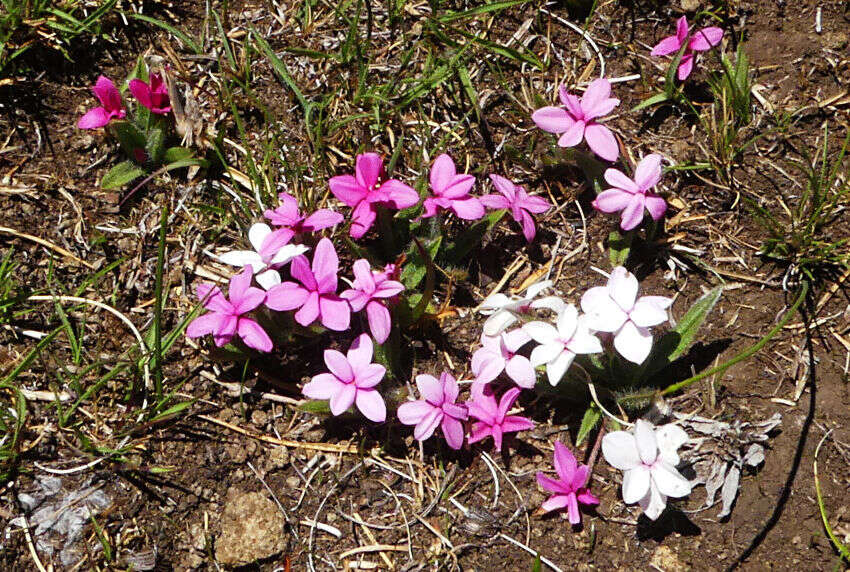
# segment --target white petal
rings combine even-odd
[[[560,297],[554,296],[547,296],[534,301],[530,305],[530,307],[536,309],[548,309],[558,314],[565,308],[566,304]]]
[[[650,353],[652,346],[652,334],[645,328],[639,327],[630,321],[626,321],[614,337],[614,346],[621,355],[628,360],[636,364],[641,364]]]
[[[254,272],[261,271],[265,266],[259,254],[253,251],[243,250],[236,250],[221,254],[218,258],[223,263],[235,266],[243,267],[251,263]]]
[[[480,310],[484,313],[488,313],[488,311],[498,310],[512,303],[512,299],[504,294],[498,293],[487,297],[480,305]]]
[[[282,265],[290,261],[297,256],[305,253],[310,249],[303,245],[287,244],[282,247],[274,256],[269,264],[276,265]]]
[[[575,358],[575,354],[569,350],[563,349],[553,362],[552,360],[547,366],[547,374],[549,382],[552,386],[556,386],[563,377]]]
[[[595,335],[591,334],[587,327],[584,325],[581,319],[574,335],[567,346],[569,350],[577,354],[586,354],[601,353],[603,350],[601,343]]]
[[[637,325],[643,327],[651,327],[662,323],[668,320],[668,316],[666,308],[647,300],[648,297],[643,297],[637,300],[629,315],[630,319]],[[661,297],[652,297],[656,299]]]
[[[654,482],[652,482],[647,493],[639,502],[639,504],[643,510],[645,515],[652,520],[656,520],[663,512],[666,506],[667,497],[659,491]]]
[[[630,311],[634,305],[637,296],[639,285],[636,277],[623,267],[617,267],[612,271],[607,284],[610,297],[626,312]]]
[[[533,321],[524,325],[522,328],[532,339],[540,344],[546,344],[551,343],[559,339],[559,332],[554,326],[548,323],[540,321]]]
[[[534,368],[543,364],[547,364],[557,358],[560,353],[564,350],[563,346],[559,343],[552,343],[550,344],[543,344],[536,347],[532,350],[530,357],[530,362]]]
[[[604,436],[602,442],[602,452],[605,459],[611,466],[624,471],[632,469],[642,464],[638,453],[634,435],[629,432],[623,431],[615,431]]]
[[[506,310],[498,310],[485,321],[483,328],[483,333],[488,336],[496,336],[516,321],[518,319],[512,313]]]
[[[642,419],[637,419],[634,429],[635,440],[638,452],[643,463],[649,465],[655,462],[658,452],[654,427],[651,423]]]
[[[678,448],[685,444],[689,439],[688,435],[680,426],[672,424],[668,424],[656,428],[656,438],[659,451],[659,455],[664,462],[674,467],[679,464],[679,457],[677,453]]]
[[[663,462],[655,464],[651,470],[652,477],[657,486],[659,491],[663,494],[670,497],[678,498],[686,496],[691,492],[691,486],[688,480],[683,477],[676,469]]]
[[[249,242],[255,250],[259,252],[260,249],[264,240],[272,231],[268,224],[261,223],[256,223],[250,227],[248,234]]]
[[[563,340],[570,340],[575,332],[578,324],[578,309],[572,304],[568,304],[558,316],[557,321],[557,325],[558,333]]]
[[[626,504],[631,504],[639,501],[646,495],[650,488],[651,480],[650,470],[644,466],[639,466],[629,470],[625,471],[623,476],[622,493],[623,499]]]
[[[553,280],[546,280],[534,284],[528,287],[526,291],[526,297],[529,299],[534,298],[540,293],[547,288],[553,285]]]
[[[256,281],[263,289],[268,290],[274,286],[281,283],[281,279],[280,274],[275,270],[269,269],[255,275]]]

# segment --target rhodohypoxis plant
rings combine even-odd
[[[382,396],[375,388],[382,380],[386,372],[385,367],[379,364],[372,363],[373,343],[367,334],[361,334],[353,343],[345,355],[336,350],[330,349],[324,351],[324,360],[330,372],[316,375],[302,389],[303,394],[313,399],[328,400],[331,413],[335,416],[339,415],[355,404],[365,417],[374,422],[383,422],[386,418],[386,406]]]
[[[449,372],[443,372],[439,379],[427,374],[421,374],[416,377],[416,383],[420,396],[419,400],[405,402],[399,406],[397,413],[399,420],[406,425],[415,425],[414,438],[420,441],[424,441],[431,437],[439,425],[449,447],[456,450],[462,447],[464,436],[464,427],[463,422],[467,420],[468,414],[466,405],[456,403],[459,392],[459,387],[455,378]]]
[[[162,77],[159,73],[152,73],[149,78],[149,83],[137,78],[130,81],[128,86],[130,91],[139,103],[155,114],[162,115],[168,114],[171,110],[168,91]]]
[[[298,309],[294,316],[296,321],[303,326],[308,326],[318,319],[325,328],[337,331],[346,331],[350,326],[350,309],[348,303],[337,295],[339,258],[332,243],[328,238],[322,238],[314,250],[312,265],[303,254],[295,258],[290,264],[290,275],[299,282],[287,281],[272,287],[268,292],[266,304],[270,309],[281,311]]]
[[[376,153],[364,153],[356,157],[355,175],[343,175],[332,177],[329,182],[330,188],[335,197],[353,209],[350,235],[354,238],[361,238],[371,227],[377,218],[376,205],[400,210],[415,205],[419,200],[419,194],[412,188],[396,179],[385,179],[382,157]]]
[[[536,228],[532,214],[538,214],[546,212],[552,205],[542,197],[529,195],[523,187],[515,184],[509,180],[496,174],[491,174],[490,179],[496,189],[500,194],[490,194],[480,197],[480,202],[485,206],[492,209],[506,209],[510,211],[514,220],[521,224],[524,237],[529,243],[533,241],[536,234]]]
[[[680,81],[684,81],[692,72],[694,66],[696,53],[709,50],[720,43],[724,33],[720,27],[709,27],[703,28],[690,35],[687,17],[683,16],[677,20],[677,33],[660,41],[651,51],[651,56],[664,56],[677,53],[684,48],[677,71],[677,76]]]
[[[546,512],[566,508],[570,524],[576,525],[581,522],[579,503],[586,506],[594,506],[599,504],[599,499],[590,492],[587,486],[590,470],[586,465],[579,465],[571,451],[560,441],[556,441],[554,447],[554,465],[559,479],[553,479],[538,470],[536,477],[539,485],[545,490],[554,494],[540,506]]]
[[[650,353],[653,339],[649,328],[669,320],[667,310],[672,303],[672,299],[660,296],[643,296],[638,299],[639,284],[636,277],[623,267],[613,269],[605,286],[594,287],[585,292],[581,300],[581,307],[584,312],[587,326],[594,331],[612,333],[614,346],[623,357],[636,364],[642,363]]]
[[[249,242],[255,250],[233,250],[219,255],[219,259],[224,263],[240,267],[250,267],[255,274],[256,280],[264,289],[268,290],[282,281],[278,269],[295,258],[310,249],[302,245],[287,244],[290,237],[285,230],[272,231],[270,227],[263,223],[256,223],[250,227],[248,234]]]
[[[609,128],[597,122],[598,119],[610,113],[619,103],[619,99],[611,98],[611,83],[603,77],[592,81],[581,98],[569,93],[563,85],[559,89],[559,94],[563,107],[544,107],[534,112],[532,119],[541,130],[560,135],[558,142],[559,147],[574,147],[585,140],[589,148],[602,159],[613,162],[617,160],[619,153],[617,140]]]
[[[471,368],[476,377],[475,385],[484,385],[496,379],[504,371],[519,387],[532,389],[536,380],[536,374],[532,365],[528,358],[516,353],[532,339],[521,329],[517,329],[510,332],[502,332],[495,336],[489,336],[482,334],[481,339],[482,346],[472,355]]]
[[[433,217],[441,210],[449,210],[461,219],[476,220],[484,216],[485,212],[484,207],[479,199],[468,194],[476,182],[474,176],[467,174],[457,174],[455,163],[448,154],[441,154],[434,162],[430,171],[430,186],[433,196],[426,198],[423,203],[424,211],[423,218]]]
[[[492,437],[496,451],[501,452],[504,434],[532,429],[535,423],[523,416],[508,415],[508,411],[512,408],[520,393],[520,388],[515,387],[506,391],[498,401],[494,394],[488,392],[483,389],[474,392],[472,400],[468,402],[468,411],[470,416],[478,420],[472,426],[468,440],[470,444],[480,441],[488,437]]]
[[[287,193],[283,192],[278,195],[281,203],[275,210],[267,209],[264,213],[265,218],[269,220],[271,224],[277,227],[280,232],[284,233],[287,242],[297,235],[314,232],[340,224],[345,219],[342,215],[329,209],[319,209],[309,215],[303,215],[300,210],[296,198]]]
[[[661,163],[662,157],[657,154],[650,154],[643,158],[636,167],[633,180],[617,169],[611,168],[607,169],[604,174],[605,180],[613,187],[600,193],[593,202],[593,207],[602,212],[607,213],[622,212],[620,227],[627,231],[636,228],[644,218],[644,209],[649,213],[653,220],[659,220],[666,212],[667,204],[664,199],[650,190],[660,182],[662,176]]]
[[[102,106],[91,109],[77,121],[79,129],[95,129],[104,127],[114,119],[124,119],[126,114],[120,92],[109,78],[101,75],[91,89],[94,94]]]
[[[638,503],[648,518],[654,520],[658,518],[665,508],[668,497],[678,498],[686,496],[691,492],[690,482],[677,471],[676,467],[679,463],[677,449],[689,439],[683,428],[673,425],[665,425],[657,428],[647,421],[638,419],[632,432],[618,431],[606,434],[602,440],[602,453],[607,462],[614,467],[623,471],[622,496],[627,504]]]
[[[545,296],[537,300],[537,296],[554,284],[549,279],[531,285],[527,289],[524,297],[516,296],[510,296],[500,293],[490,295],[480,304],[480,312],[489,316],[483,327],[483,334],[487,336],[496,336],[532,310],[546,308],[558,312],[562,309],[564,304],[562,300],[556,296]]]
[[[557,385],[563,377],[575,358],[577,354],[586,354],[601,353],[603,349],[598,338],[590,333],[584,318],[579,316],[578,311],[573,304],[567,304],[557,317],[556,325],[541,321],[533,321],[523,325],[523,329],[538,345],[532,351],[530,358],[531,365],[535,367],[546,364],[547,377],[552,386]]]
[[[369,262],[363,258],[354,262],[353,269],[355,278],[351,289],[342,292],[340,296],[349,302],[351,309],[355,312],[359,312],[365,309],[371,333],[377,342],[383,344],[389,336],[392,326],[390,310],[387,306],[388,300],[404,290],[404,285],[396,280],[391,280],[387,271],[372,271]]]
[[[271,351],[273,347],[272,341],[262,327],[254,320],[244,315],[261,305],[266,300],[266,291],[250,286],[253,273],[250,266],[231,278],[229,284],[228,299],[223,295],[218,287],[205,283],[199,285],[196,290],[197,295],[209,312],[194,319],[187,328],[186,335],[191,338],[197,338],[211,333],[216,345],[220,347],[230,342],[234,335],[238,335],[247,346],[265,352]]]

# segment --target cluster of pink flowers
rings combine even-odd
[[[120,92],[109,78],[100,75],[91,90],[102,105],[92,109],[82,116],[78,122],[78,129],[96,129],[104,127],[114,120],[123,120],[126,116],[126,112]],[[154,113],[164,115],[171,111],[168,92],[160,74],[150,74],[149,83],[136,79],[131,80],[128,86],[130,91],[139,103]]]

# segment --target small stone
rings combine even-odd
[[[695,12],[700,8],[701,2],[700,0],[681,0],[681,7],[682,11],[687,12]]]
[[[273,449],[272,450],[269,456],[269,464],[270,468],[276,468],[278,469],[286,467],[290,462],[290,454],[288,448],[280,446]]]
[[[195,523],[190,526],[188,533],[190,543],[193,548],[200,551],[204,550],[206,544],[206,540],[204,528],[201,523]]]
[[[221,520],[221,532],[215,544],[215,555],[218,562],[226,566],[242,566],[274,556],[285,549],[286,539],[284,532],[285,521],[277,505],[259,492],[244,493],[231,490],[228,494]]]
[[[268,420],[268,415],[265,411],[259,410],[254,410],[251,415],[251,421],[256,427],[261,428],[265,427]]]
[[[301,481],[297,476],[291,476],[286,478],[285,482],[287,486],[287,488],[294,491],[299,488]]]
[[[650,566],[656,569],[664,570],[666,572],[678,572],[686,570],[687,568],[670,548],[664,545],[661,545],[656,548],[651,557]]]

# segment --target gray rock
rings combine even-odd
[[[217,561],[226,566],[242,566],[274,556],[284,550],[286,546],[285,523],[284,518],[277,506],[263,495],[255,492],[247,493],[236,491],[229,491],[221,519],[221,532],[215,544],[215,553]]]

